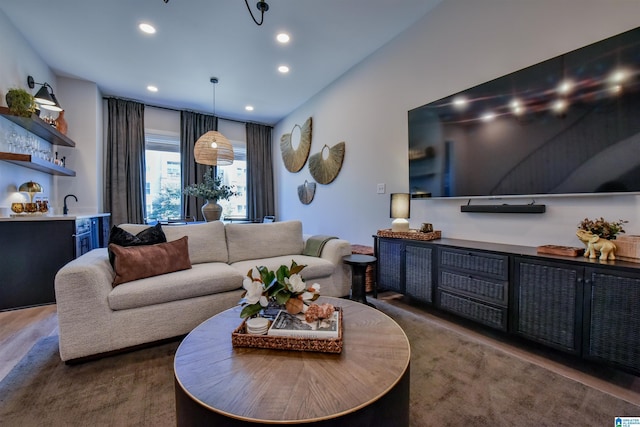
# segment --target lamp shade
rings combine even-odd
[[[35,194],[35,193],[39,193],[43,191],[43,189],[41,185],[35,182],[31,181],[19,185],[21,186],[18,189],[19,192],[25,192],[29,194],[30,198],[30,202],[33,203],[33,198]]]
[[[391,193],[390,218],[405,218],[405,219],[410,217],[410,193]]]
[[[38,91],[34,97],[34,99],[38,104],[43,105],[49,105],[51,106],[55,105],[55,102],[52,98],[49,92],[47,83],[46,85],[45,83]]]
[[[54,93],[52,91],[50,94],[52,99],[55,103],[52,105],[46,105],[42,104],[41,106],[44,110],[45,109],[53,111],[57,111],[59,112],[63,110],[63,109],[60,105]]]
[[[215,166],[220,165],[231,165],[234,160],[234,156],[233,147],[226,137],[224,137],[219,131],[208,131],[197,140],[194,146],[194,155],[196,163]]]
[[[395,219],[392,223],[392,231],[397,232],[409,231],[409,223],[407,219],[410,217],[410,193],[392,193],[390,196],[390,217]]]

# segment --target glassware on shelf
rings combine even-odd
[[[48,198],[45,197],[37,201],[38,205],[38,211],[42,213],[47,213],[49,209],[48,206]]]
[[[38,212],[38,207],[37,203],[31,202],[26,202],[28,203],[24,203],[24,211],[28,213],[33,213]]]
[[[13,202],[11,205],[11,209],[14,213],[19,214],[20,214],[24,212],[24,203],[18,202]]]

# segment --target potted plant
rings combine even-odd
[[[599,217],[601,218],[593,220],[586,218],[578,224],[578,229],[586,231],[605,239],[611,240],[615,240],[617,235],[620,233],[625,233],[622,225],[629,222],[625,220],[620,220],[613,222],[605,221],[603,217]]]
[[[221,178],[213,175],[213,168],[209,166],[203,176],[203,182],[187,186],[183,190],[183,194],[203,198],[207,201],[202,207],[202,214],[206,221],[214,221],[220,219],[222,208],[217,202],[220,200],[226,200],[237,194],[233,190],[231,186],[223,184]]]
[[[623,224],[629,221],[622,220],[611,222],[605,221],[603,217],[593,220],[586,218],[579,223],[576,234],[580,240],[584,243],[586,250],[583,256],[594,259],[599,255],[599,260],[611,260],[615,259],[616,246],[613,242],[616,238],[617,234],[624,233]]]
[[[7,94],[5,96],[6,102],[9,109],[10,113],[24,117],[30,117],[36,110],[36,104],[33,95],[24,89],[20,88],[13,88],[8,90]]]

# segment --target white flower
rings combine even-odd
[[[263,294],[263,287],[262,282],[258,281],[254,281],[250,278],[246,277],[243,282],[243,286],[246,291],[246,293],[244,297],[248,304],[254,304],[259,302],[263,306],[267,306],[268,302],[267,298]]]
[[[302,278],[299,274],[293,274],[288,278],[285,277],[285,283],[290,291],[297,294],[303,292],[305,289],[305,284]]]
[[[311,301],[315,294],[307,291],[303,293],[302,296],[303,301]]]
[[[314,283],[309,289],[302,294],[302,297],[303,301],[308,301],[312,300],[315,296],[315,295],[319,294],[320,286],[320,284],[316,283]]]

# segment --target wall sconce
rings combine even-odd
[[[392,222],[392,232],[409,232],[409,224],[408,219],[410,216],[410,193],[392,193],[390,196],[390,217],[395,219]]]
[[[39,104],[41,108],[53,111],[61,111],[63,110],[58,101],[55,95],[51,86],[47,83],[41,83],[35,82],[33,76],[28,76],[27,81],[29,88],[33,89],[36,83],[37,84],[42,86],[34,96],[34,100]]]

